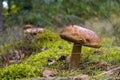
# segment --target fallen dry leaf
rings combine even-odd
[[[58,74],[58,72],[57,71],[45,70],[43,72],[43,76],[48,77],[53,76]]]

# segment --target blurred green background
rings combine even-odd
[[[61,30],[59,29],[67,25],[74,24],[81,25],[84,27],[86,27],[95,31],[98,35],[103,36],[111,37],[116,40],[117,43],[119,43],[120,37],[120,16],[120,0],[1,0],[2,4],[3,4],[1,8],[2,8],[2,15],[1,15],[3,19],[4,27],[5,28],[19,27],[20,28],[27,23],[29,23],[35,26],[39,26],[37,27],[43,26],[47,28],[52,29],[56,31],[57,31]],[[120,45],[120,44],[116,44],[119,45]]]

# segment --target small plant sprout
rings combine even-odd
[[[63,39],[67,41],[73,42],[74,43],[71,56],[70,63],[70,67],[73,68],[78,68],[80,63],[80,55],[82,46],[86,46],[96,48],[100,48],[101,46],[101,42],[99,37],[92,31],[88,29],[75,25],[71,25],[67,27],[66,27],[63,29],[62,30],[60,33],[60,37]]]

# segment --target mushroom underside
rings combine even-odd
[[[75,43],[81,44],[82,46],[86,46],[96,48],[100,48],[102,46],[100,44],[93,42],[95,43],[92,42],[88,39],[81,39],[83,38],[79,39],[78,39],[73,36],[64,34],[60,34],[60,37],[65,40],[68,41]],[[89,40],[89,41],[88,42],[88,40]]]
[[[84,44],[84,41],[81,39],[77,39],[72,36],[64,34],[61,34],[60,37],[65,40],[68,41],[75,43]]]

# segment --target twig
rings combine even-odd
[[[108,71],[106,71],[94,77],[98,77],[104,75],[109,75],[114,73],[119,70],[120,70],[120,66],[118,67],[117,67]]]

